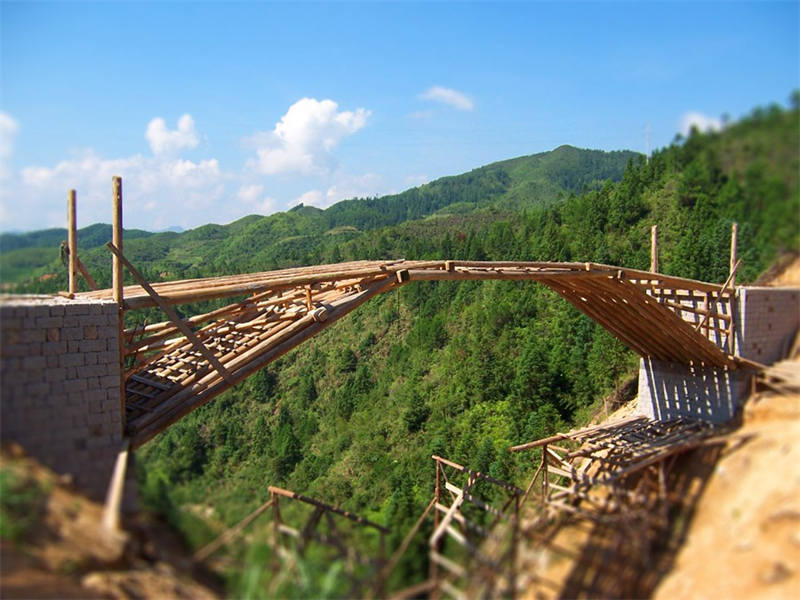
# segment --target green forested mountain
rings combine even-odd
[[[437,454],[524,486],[533,471],[532,458],[508,454],[507,446],[541,437],[584,419],[637,362],[628,350],[554,294],[529,282],[419,282],[373,300],[335,326],[171,428],[138,453],[143,500],[167,514],[195,545],[205,542],[225,523],[231,524],[267,498],[266,485],[275,483],[343,506],[393,528],[391,543],[397,545],[430,499],[434,480],[430,454]],[[697,134],[629,165],[620,181],[544,204],[528,203],[519,211],[501,201],[461,213],[439,214],[361,233],[339,233],[304,257],[311,262],[382,257],[549,260],[589,260],[642,268],[649,265],[649,227],[659,224],[662,271],[717,282],[727,277],[730,225],[738,221],[742,281],[753,280],[779,252],[797,250],[800,225],[798,110],[760,109],[722,133]],[[256,528],[250,540],[233,550],[250,566],[230,572],[231,593],[241,594],[267,584],[262,543],[268,531]],[[406,584],[423,578],[427,563],[424,532],[403,560],[391,584]],[[287,588],[286,594],[318,595],[329,565],[310,556],[306,588]],[[200,519],[188,507],[197,503],[214,508],[213,520]]]
[[[377,198],[345,200],[325,210],[302,206],[266,217],[252,215],[225,226],[208,225],[180,234],[169,232],[155,234],[134,230],[125,232],[125,252],[135,263],[148,265],[151,276],[167,273],[170,278],[262,270],[316,262],[325,250],[365,231],[423,218],[437,212],[464,213],[491,206],[518,208],[549,204],[568,194],[599,187],[607,180],[619,180],[629,161],[638,155],[628,151],[606,152],[562,146],[552,151],[509,160],[479,168],[462,175],[446,177],[399,194]],[[32,233],[0,235],[0,280],[7,283],[18,283],[49,272],[64,275],[58,261],[58,247],[66,237],[66,229],[51,229]],[[82,260],[101,283],[108,275],[108,253],[103,247],[91,252],[111,239],[111,225],[96,224],[79,231],[78,240]]]
[[[267,485],[274,484],[334,503],[392,527],[389,548],[397,545],[431,498],[434,453],[518,484],[526,484],[535,466],[531,456],[510,455],[506,448],[584,420],[637,363],[632,353],[553,293],[531,282],[418,282],[379,297],[237,387],[187,417],[136,452],[143,504],[161,512],[197,547],[268,499]],[[151,276],[189,276],[341,260],[382,258],[592,261],[642,268],[649,266],[649,227],[659,224],[661,271],[720,283],[727,277],[730,223],[739,222],[740,282],[752,281],[780,252],[797,251],[800,228],[800,112],[773,107],[758,110],[719,133],[694,134],[645,158],[631,160],[618,181],[599,184],[609,165],[591,164],[587,175],[560,168],[571,161],[587,166],[579,151],[563,147],[549,154],[562,154],[566,163],[541,155],[482,167],[454,184],[461,192],[448,202],[423,199],[427,189],[449,185],[446,179],[416,189],[405,213],[417,218],[382,224],[375,207],[393,214],[394,199],[350,201],[324,211],[303,207],[268,218],[249,217],[225,227],[211,225],[182,234],[160,234],[126,244],[126,253]],[[228,551],[247,566],[228,571],[231,595],[263,595],[267,584],[266,527],[256,525],[248,538]],[[389,585],[407,585],[423,578],[428,564],[424,531],[406,555]],[[302,586],[284,589],[287,595],[319,597],[330,566],[311,555],[304,566],[307,576]],[[544,172],[563,193],[544,201],[535,195]],[[95,271],[107,267],[108,257],[89,253]],[[208,517],[196,505],[213,509]]]

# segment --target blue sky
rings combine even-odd
[[[0,110],[0,230],[27,230],[64,225],[67,190],[77,188],[79,226],[110,221],[110,176],[119,174],[125,182],[125,227],[158,228],[229,222],[248,214],[284,210],[301,201],[323,207],[344,198],[397,192],[444,175],[460,173],[490,162],[552,149],[564,143],[588,148],[645,150],[648,125],[651,147],[665,146],[690,122],[704,128],[719,127],[723,113],[737,119],[757,105],[786,102],[792,90],[800,87],[799,6],[797,2],[699,3],[668,2],[364,3],[67,2],[45,3],[1,1],[2,91]]]

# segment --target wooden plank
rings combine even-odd
[[[465,500],[477,506],[485,511],[495,515],[496,516],[501,516],[502,512],[496,508],[488,504],[479,498],[456,486],[448,482],[444,485],[448,490],[459,495],[462,501]]]
[[[202,342],[177,314],[171,306],[165,303],[139,272],[122,254],[112,243],[108,243],[107,246],[147,292],[151,297],[158,307],[162,309],[194,347],[213,366],[223,379],[227,381],[231,386],[235,384],[230,374],[214,355]]]
[[[139,375],[133,374],[127,379],[155,388],[159,389],[163,391],[171,390],[173,386],[166,385],[158,381],[155,381]]]
[[[438,552],[430,551],[430,557],[431,559],[457,577],[463,577],[466,573],[465,569],[453,561],[444,556]]]
[[[433,549],[437,548],[440,540],[450,523],[453,519],[453,515],[459,510],[464,498],[464,490],[457,490],[457,495],[447,512],[441,520],[431,536],[429,540],[429,546]],[[453,484],[446,483],[445,485],[449,487]]]
[[[443,580],[440,585],[443,591],[450,595],[454,600],[467,600],[468,596],[461,590],[457,588],[451,583],[447,580]]]
[[[304,341],[330,325],[374,296],[398,285],[394,279],[383,279],[375,282],[363,291],[331,303],[329,315],[326,321],[316,321],[312,315],[308,315],[287,327],[288,334],[275,341],[269,341],[269,346],[253,348],[254,356],[241,355],[230,361],[229,367],[238,382],[295,347]],[[229,387],[218,382],[213,374],[204,376],[190,386],[186,387],[175,394],[162,404],[160,413],[152,418],[142,417],[132,424],[133,432],[133,444],[136,448],[166,427],[197,407],[209,401]],[[192,398],[192,402],[186,402],[187,398]],[[145,423],[140,423],[140,419],[146,419]]]

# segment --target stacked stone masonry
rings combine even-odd
[[[787,355],[794,340],[794,336],[800,326],[800,289],[753,287],[740,290],[739,316],[740,324],[737,328],[737,354],[743,357],[760,363],[769,365],[783,358]]]
[[[638,411],[651,418],[664,419],[687,416],[715,423],[723,423],[733,418],[750,390],[750,373],[742,369],[734,371],[712,368],[691,367],[646,359],[640,360]],[[734,316],[734,354],[762,364],[769,365],[787,356],[800,326],[800,288],[766,288],[744,287],[737,290]],[[727,344],[713,339],[719,346],[728,351]],[[717,306],[720,313],[725,307]]]
[[[4,442],[18,442],[30,454],[57,472],[71,475],[76,485],[94,499],[103,500],[122,438],[117,304],[109,301],[80,301],[48,296],[5,297],[0,302],[0,434]]]

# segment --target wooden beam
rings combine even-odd
[[[123,233],[122,210],[122,182],[121,177],[115,176],[112,180],[112,242],[114,247],[119,250],[120,255],[123,251]],[[112,280],[113,298],[121,307],[123,300],[123,267],[119,257],[115,254],[112,260]]]
[[[129,271],[131,274],[147,292],[156,304],[163,310],[170,320],[174,322],[181,332],[193,346],[214,368],[225,381],[232,385],[235,383],[232,379],[229,373],[216,357],[211,350],[208,349],[185,322],[181,319],[170,305],[163,301],[141,274],[137,270],[111,242],[106,245],[118,259]]]
[[[724,284],[720,293],[720,296],[725,292],[728,286],[732,284],[735,278],[735,275],[741,261],[737,261],[735,265],[732,266],[730,274],[728,278]],[[699,332],[704,325],[706,321],[709,317],[710,312],[709,314],[704,315],[703,319],[696,325],[695,330]],[[730,305],[733,306],[733,301]]]
[[[91,290],[95,291],[98,290],[98,286],[96,282],[80,259],[80,258],[76,256],[76,260],[78,269],[86,281]]]
[[[196,551],[193,556],[194,560],[203,561],[224,545],[228,543],[238,535],[251,523],[259,516],[265,512],[274,502],[272,497],[267,502],[263,504],[243,519],[236,525],[225,531],[214,540],[205,546]]]
[[[77,292],[77,228],[76,205],[76,191],[73,189],[68,192],[68,251],[69,255],[68,270],[68,291],[73,294]]]
[[[654,224],[651,228],[651,252],[650,271],[653,273],[657,273],[659,268],[658,253],[658,226]]]
[[[360,516],[340,508],[289,490],[284,489],[274,486],[269,486],[268,489],[273,496],[282,496],[291,499],[298,500],[324,510],[332,512],[344,517],[359,524],[374,528],[383,533],[390,533],[389,529]]]
[[[237,383],[329,326],[371,298],[398,285],[394,278],[377,280],[364,290],[331,303],[326,321],[316,321],[313,315],[305,315],[297,321],[291,323],[281,335],[273,340],[268,340],[260,345],[249,350],[250,356],[238,355],[230,362],[230,369]],[[208,402],[230,386],[212,373],[204,376],[194,383],[188,385],[166,400],[160,405],[158,414],[138,418],[131,424],[135,430],[132,441],[133,446],[138,447],[189,412]]]
[[[117,457],[112,477],[107,494],[104,510],[103,519],[103,527],[110,533],[115,533],[120,531],[120,512],[123,494],[129,455],[130,443],[128,439],[124,439],[122,447]]]
[[[735,272],[738,265],[738,261],[737,257],[738,251],[738,223],[734,222],[732,223],[731,234],[730,259],[730,270],[731,288],[735,288]]]
[[[122,264],[116,256],[112,256],[112,286],[113,300],[117,303],[118,341],[120,389],[120,399],[121,415],[126,415],[125,362],[124,347],[124,296],[123,285],[124,277]],[[112,242],[121,254],[123,249],[122,178],[115,175],[112,179]],[[126,418],[121,418],[121,428],[124,436],[126,432]]]

